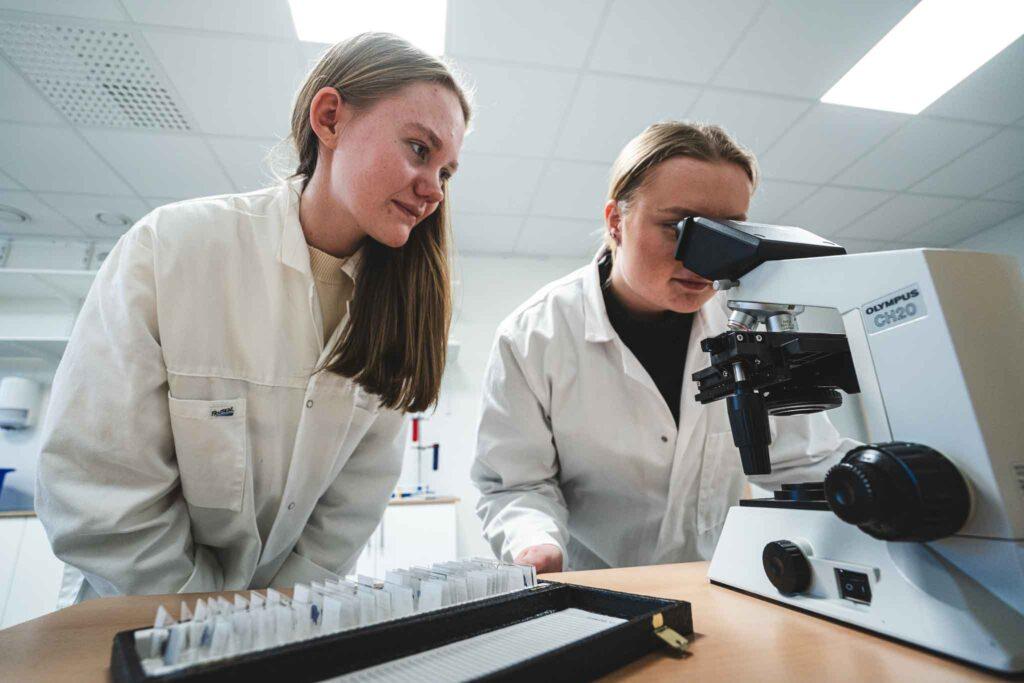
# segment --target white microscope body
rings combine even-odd
[[[1018,264],[1010,257],[949,250],[911,250],[763,262],[745,275],[727,292],[731,307],[740,302],[830,307],[840,313],[861,392],[859,396],[871,442],[911,442],[931,447],[953,464],[967,485],[966,522],[952,535],[928,542],[879,540],[828,510],[742,505],[731,508],[708,573],[712,582],[741,590],[995,670],[1013,672],[1024,671],[1024,352],[1024,294]],[[782,539],[801,550],[810,574],[799,590],[784,595],[767,576],[766,546]]]

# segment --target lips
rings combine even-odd
[[[393,200],[393,202],[398,208],[402,212],[414,220],[418,220],[420,217],[422,212],[417,210],[412,207],[397,200]]]
[[[695,291],[702,291],[711,285],[710,281],[681,278],[672,278],[674,282],[676,282],[688,289]]]

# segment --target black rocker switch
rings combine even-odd
[[[836,568],[835,572],[839,588],[842,598],[865,604],[870,604],[872,598],[868,576],[864,573]]]

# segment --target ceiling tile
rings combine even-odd
[[[0,92],[4,93],[0,101],[0,118],[10,120],[34,123],[63,123],[63,119],[59,116],[53,107],[29,85],[21,75],[16,72],[4,61],[0,59]]]
[[[798,206],[785,214],[780,220],[785,224],[805,229],[825,237],[833,236],[849,223],[889,198],[894,193],[849,188],[823,187]]]
[[[539,217],[528,217],[516,246],[516,253],[537,256],[563,256],[584,257],[595,254],[601,242],[602,223],[597,220],[573,220]]]
[[[840,238],[848,236],[860,239],[872,239],[894,241],[906,241],[915,228],[959,207],[965,200],[957,198],[905,194],[899,194],[870,212],[858,218],[839,233]]]
[[[603,208],[607,198],[609,169],[607,165],[559,161],[553,161],[542,178],[539,190],[534,202],[532,213],[538,215],[567,218],[598,220],[603,216]]]
[[[908,13],[915,3],[911,0],[775,0],[768,4],[714,80],[713,84],[764,92],[801,96],[817,100],[877,42]]]
[[[466,153],[460,157],[460,169],[451,182],[450,192],[453,205],[457,211],[472,213],[489,213],[524,214],[528,211],[530,202],[539,181],[544,162],[538,159],[533,159]]]
[[[907,244],[877,240],[872,240],[850,239],[844,237],[836,238],[836,243],[846,248],[848,253],[866,253],[870,252],[900,250],[908,248]]]
[[[16,181],[12,178],[4,173],[0,173],[0,189],[20,189]]]
[[[285,137],[288,132],[293,99],[306,76],[305,61],[294,45],[236,38],[199,36],[152,30],[145,33],[145,37],[188,109],[205,133],[267,137]]]
[[[175,0],[171,2],[154,2],[150,0],[123,0],[123,4],[133,20],[138,23],[182,27],[236,33],[243,33],[297,39],[291,14],[287,0],[217,0],[213,2],[206,0]]]
[[[63,192],[80,192],[119,195],[131,195],[131,189],[125,185],[92,149],[68,128],[40,127],[17,124],[0,124],[0,168],[31,190]]]
[[[813,182],[826,182],[893,131],[907,118],[903,115],[825,104],[819,104],[793,126],[762,158],[761,167],[766,177]]]
[[[166,194],[192,197],[235,192],[234,188],[201,138],[181,135],[111,131],[93,129],[82,131],[84,135],[126,179],[140,195],[151,196]]]
[[[967,152],[947,166],[913,186],[914,192],[972,197],[982,194],[997,187],[1024,170],[1024,129],[1008,128],[997,135]]]
[[[293,149],[290,144],[271,139],[257,140],[247,139],[209,137],[208,141],[237,188],[242,192],[254,191],[277,183],[277,177],[286,177],[293,173],[297,165]]]
[[[469,252],[478,253],[512,253],[523,221],[523,216],[503,216],[455,212],[452,221],[456,247],[459,253]]]
[[[1024,212],[1024,203],[1016,203],[986,200],[973,200],[919,228],[910,235],[911,240],[925,240],[940,246],[951,246],[986,229],[997,225]]]
[[[1012,201],[1024,202],[1024,174],[1022,174],[987,193],[984,198],[991,199],[998,199]]]
[[[993,134],[996,129],[985,125],[945,121],[923,118],[915,118],[835,178],[838,183],[863,187],[894,190],[902,190],[915,183]]]
[[[1024,37],[1021,37],[928,107],[923,113],[996,123],[1009,124],[1024,115]]]
[[[729,2],[716,2],[712,0],[615,0],[598,38],[589,66],[595,70],[663,78],[694,83],[706,83],[728,54],[740,28],[748,24],[762,0],[733,0]]]
[[[545,64],[576,68],[581,67],[602,14],[591,0],[518,0],[512,3],[505,0],[450,0],[448,4],[448,31],[446,35],[446,54],[458,56],[497,59]]]
[[[471,133],[465,137],[464,151],[515,154],[525,156],[546,156],[554,144],[558,125],[568,106],[576,75],[532,68],[493,65],[471,60],[459,60],[458,64],[476,85],[476,103]]]
[[[738,141],[758,154],[762,153],[785,132],[796,119],[811,106],[807,102],[781,99],[763,96],[725,91],[708,88],[702,94],[687,115],[688,119],[717,124],[723,127]]]
[[[748,214],[751,221],[765,223],[777,223],[786,212],[805,199],[818,189],[818,185],[772,180],[764,180],[754,194]]]
[[[85,18],[118,21],[123,21],[126,17],[116,0],[0,0],[0,9],[6,9],[44,14],[69,16]]]
[[[556,156],[567,159],[612,162],[624,145],[653,122],[669,119],[682,120],[699,94],[699,89],[691,86],[657,83],[624,77],[588,75],[583,80],[573,103],[556,149]]]
[[[149,206],[140,199],[132,197],[115,197],[91,195],[39,193],[40,198],[81,229],[87,236],[101,238],[118,237],[136,222],[150,211]],[[127,225],[112,225],[97,220],[97,215],[102,213],[110,214],[108,220],[121,216],[127,221]]]
[[[83,237],[83,233],[63,216],[41,202],[30,192],[0,191],[0,205],[15,208],[29,215],[30,221],[22,223],[17,223],[0,220],[0,234],[17,235],[52,235]]]
[[[151,209],[155,209],[164,206],[188,199],[188,197],[145,197],[144,201],[148,204]]]

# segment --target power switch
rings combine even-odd
[[[835,572],[841,596],[845,599],[864,604],[870,604],[872,598],[868,576],[864,573],[836,568]]]

